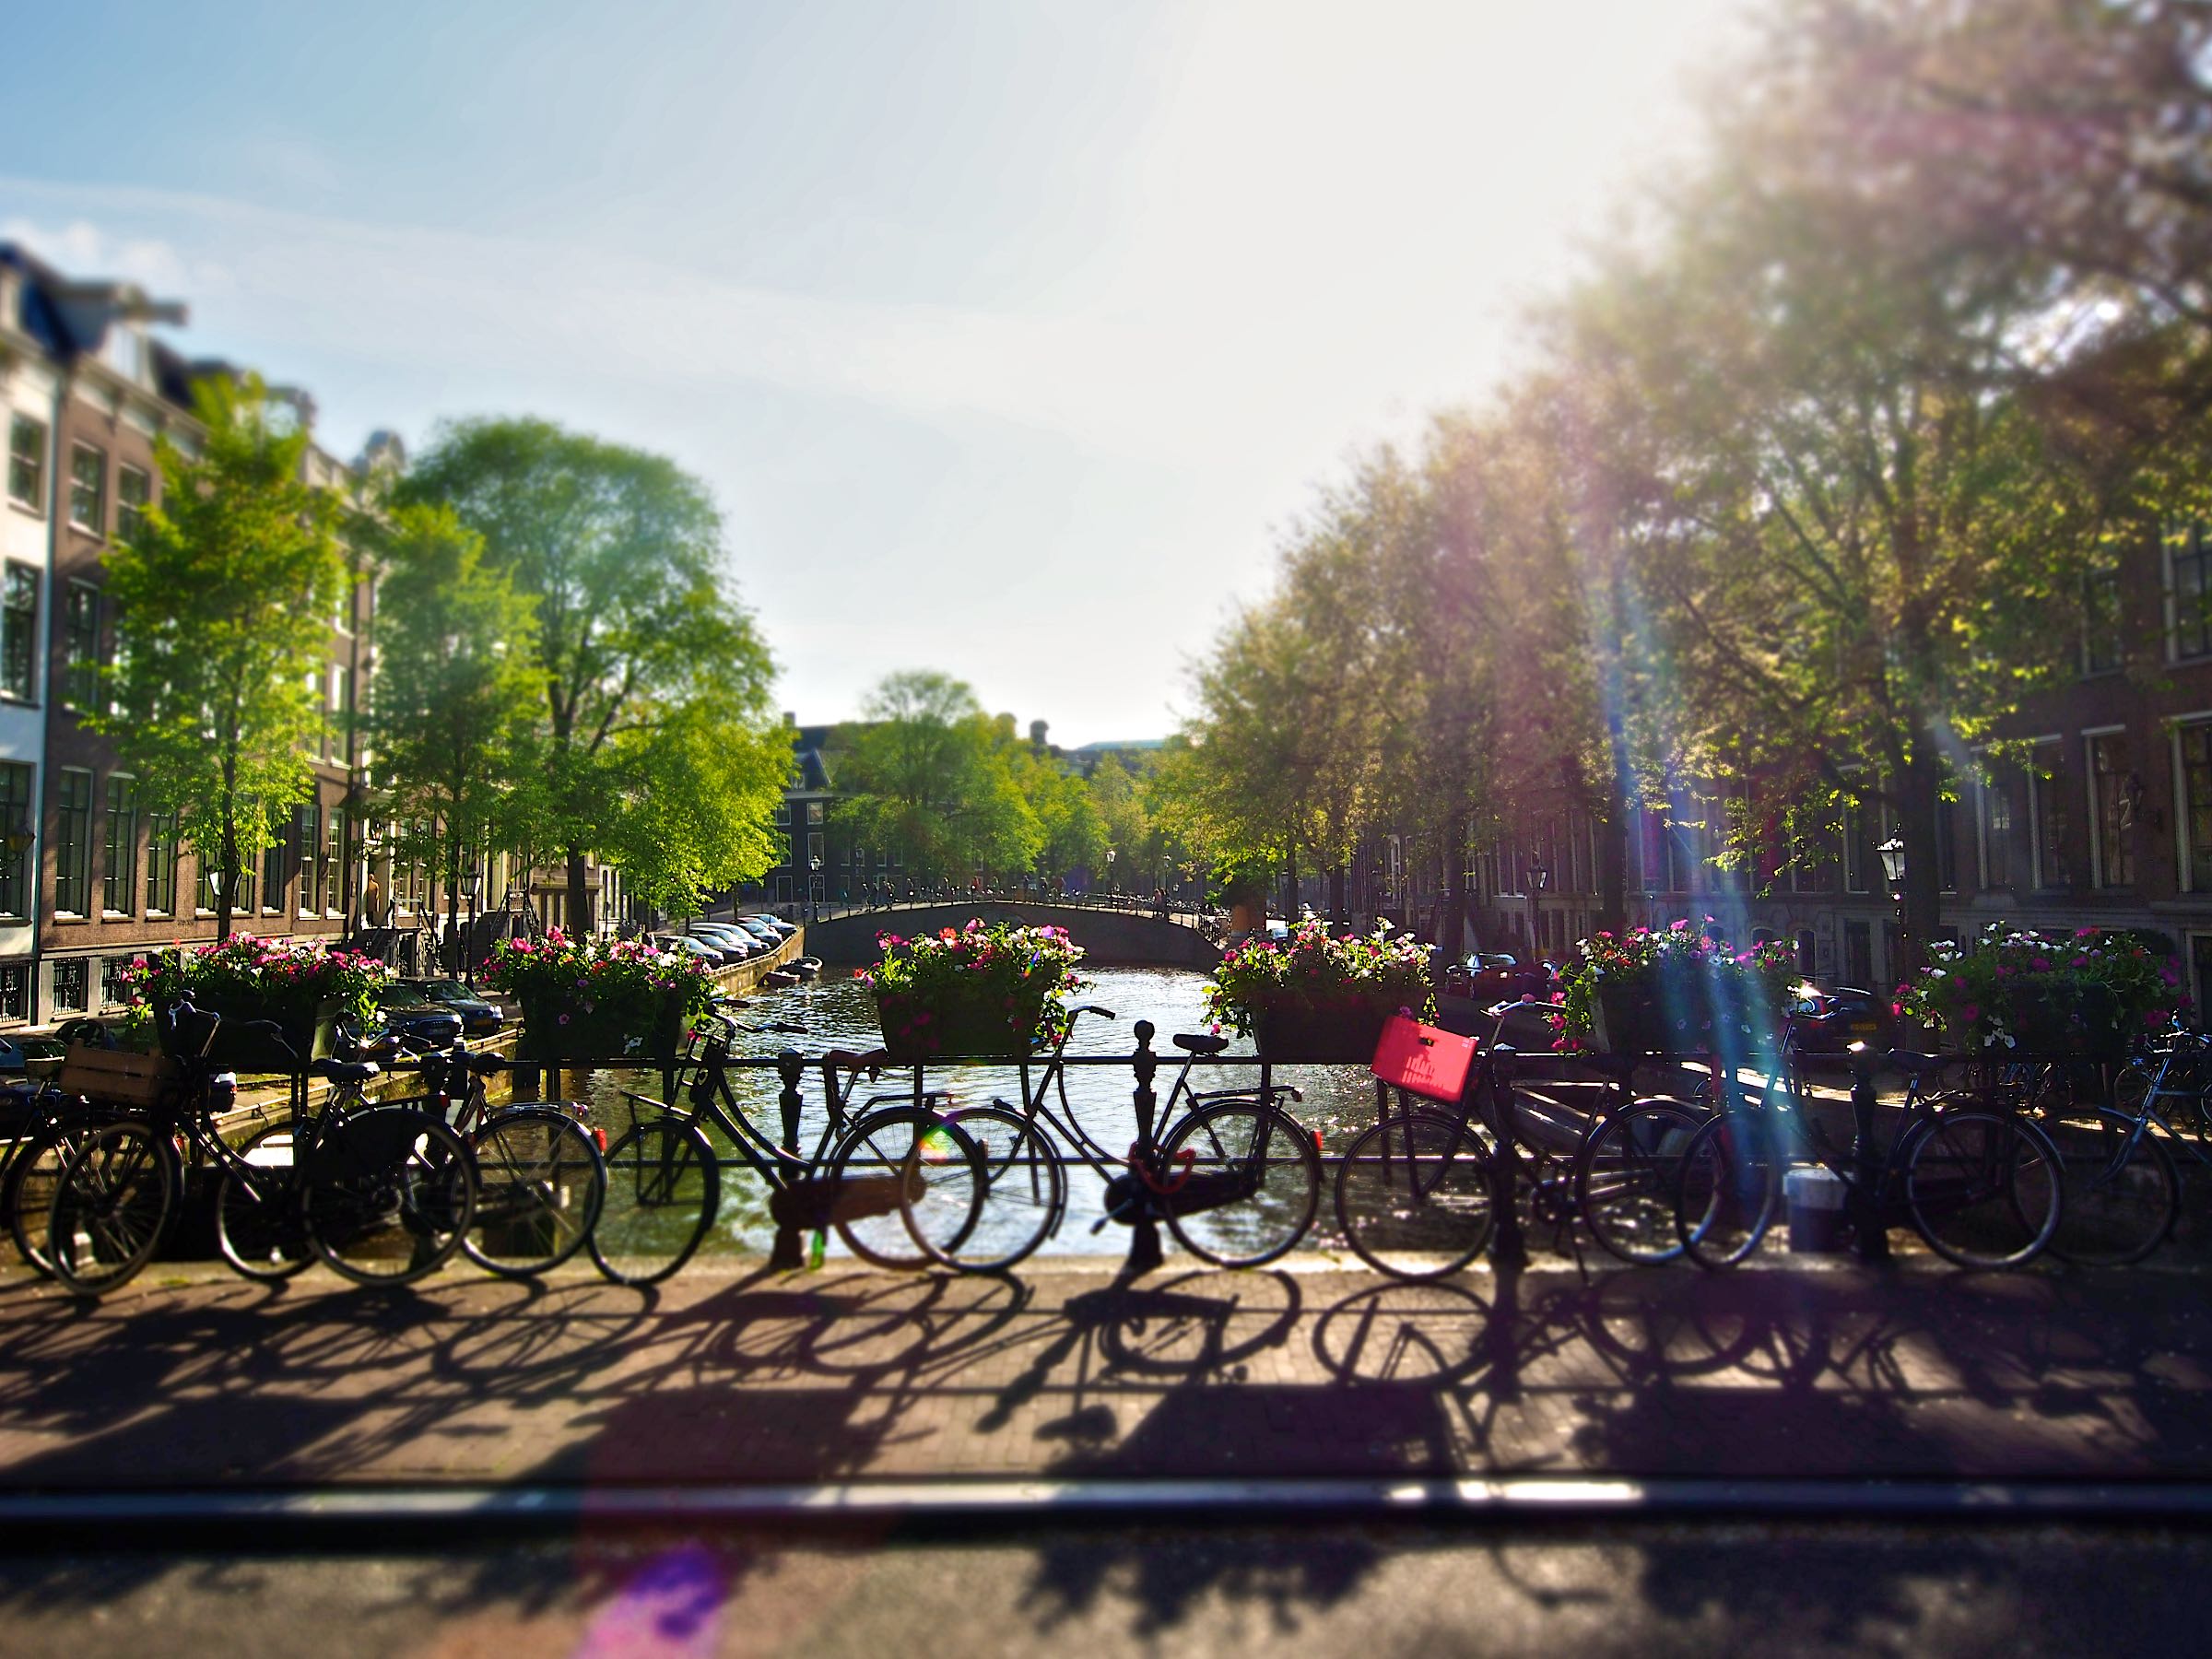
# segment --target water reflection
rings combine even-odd
[[[1169,1041],[1173,1032],[1205,1030],[1200,996],[1208,977],[1185,969],[1100,968],[1090,971],[1079,1000],[1115,1010],[1116,1020],[1079,1019],[1069,1053],[1123,1056],[1133,1051],[1135,1021],[1150,1019],[1163,1064],[1155,1086],[1163,1108],[1184,1058]],[[848,975],[759,995],[742,1017],[741,1052],[769,1057],[787,1048],[810,1056],[836,1048],[865,1051],[881,1041],[871,994]],[[1286,1108],[1305,1126],[1321,1130],[1324,1149],[1337,1152],[1374,1119],[1372,1088],[1364,1067],[1278,1067],[1277,1077],[1301,1089],[1303,1100]],[[1054,1114],[1072,1119],[1106,1152],[1115,1170],[1136,1135],[1132,1075],[1125,1067],[1072,1067],[1065,1074],[1065,1111],[1055,1088],[1049,1102]],[[765,1253],[774,1240],[765,1185],[747,1170],[725,1169],[717,1219],[706,1249]],[[1114,1224],[1093,1232],[1102,1215],[1103,1179],[1078,1162],[1069,1169],[1066,1214],[1046,1253],[1119,1255],[1127,1248],[1126,1230]],[[947,1068],[925,1074],[925,1088],[951,1090],[958,1104],[1021,1101],[1021,1069],[1009,1065]],[[780,1081],[772,1068],[749,1068],[732,1074],[733,1093],[755,1124],[772,1135],[781,1135]],[[658,1079],[635,1074],[598,1073],[589,1079],[595,1119],[614,1135],[629,1124],[632,1107],[621,1090],[652,1091]],[[797,1144],[803,1155],[814,1153],[826,1123],[820,1069],[808,1068]],[[888,1071],[872,1084],[864,1076],[851,1100],[855,1110],[871,1100],[904,1100],[913,1088],[912,1071]],[[1251,1067],[1210,1068],[1201,1064],[1192,1073],[1193,1088],[1216,1088],[1251,1083],[1257,1076]],[[724,1134],[710,1126],[710,1136],[725,1157],[733,1155]],[[804,1036],[761,1029],[776,1023],[804,1026]],[[1324,1188],[1317,1227],[1327,1224],[1330,1204]],[[1030,1067],[1030,1088],[1039,1086],[1044,1067]],[[1230,1053],[1251,1054],[1249,1041],[1233,1044]]]

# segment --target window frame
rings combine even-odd
[[[2031,890],[2039,892],[2071,890],[2072,879],[2064,867],[2065,790],[2063,774],[2065,760],[2065,734],[2038,735],[2028,740],[2029,762],[2026,767],[2028,816],[2030,819]],[[2061,843],[2055,850],[2061,880],[2050,880],[2053,852],[2046,847],[2044,798],[2046,792],[2057,806]],[[2057,749],[2057,760],[2048,780],[2044,778],[2035,758],[2038,751],[2049,746]]]
[[[134,775],[119,772],[109,775],[102,792],[102,917],[115,918],[135,916],[137,909],[139,871],[138,831],[140,818]]]
[[[107,512],[110,492],[108,481],[108,453],[104,448],[80,439],[72,440],[68,492],[67,523],[69,527],[102,540],[107,538]],[[91,456],[95,461],[99,476],[91,488],[94,522],[88,523],[78,515],[79,492],[87,488],[79,479],[77,464],[80,456]]]
[[[40,629],[43,582],[40,567],[10,558],[0,568],[0,699],[22,706],[37,706],[40,688],[39,663],[42,653]],[[20,690],[10,683],[18,653],[26,676]],[[29,597],[28,606],[16,605],[19,582]]]
[[[101,661],[103,592],[100,584],[71,577],[65,585],[62,622],[64,662],[62,696],[65,706],[82,712],[93,710],[98,702],[99,670]],[[82,631],[78,608],[80,600],[88,602],[88,639]]]
[[[2131,735],[2124,724],[2081,729],[2080,735],[2085,760],[2084,784],[2088,814],[2091,888],[2100,891],[2132,890],[2136,884],[2136,864],[2132,834],[2134,825],[2117,821],[2127,816],[2124,795],[2126,781],[2136,773],[2131,751],[2124,755],[2124,764],[2118,771],[2099,771],[2099,750],[2105,741],[2118,736],[2125,747]],[[2116,878],[2108,877],[2105,820],[2108,804],[2100,780],[2110,780],[2116,795],[2110,804],[2115,820],[2112,829],[2123,873]]]
[[[89,769],[64,767],[56,771],[56,829],[53,906],[55,916],[89,920],[91,815],[95,792],[94,773]],[[73,804],[71,797],[81,780],[82,801]],[[64,903],[65,891],[78,900],[74,907]]]
[[[8,503],[40,519],[46,518],[46,488],[52,455],[52,424],[24,410],[11,409],[7,450],[7,474],[5,486]],[[16,441],[24,428],[35,429],[38,439],[37,453],[28,463],[32,477],[29,495],[18,494],[16,486],[18,467],[25,464]]]
[[[114,539],[124,544],[134,544],[142,533],[146,510],[153,506],[152,472],[147,468],[119,462],[116,469]],[[125,488],[125,481],[134,478],[143,481],[144,492],[135,502]]]

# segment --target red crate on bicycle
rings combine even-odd
[[[1371,1066],[1371,1074],[1380,1081],[1416,1095],[1441,1101],[1456,1102],[1462,1098],[1479,1048],[1477,1039],[1425,1025],[1404,1014],[1392,1017],[1385,1025]]]

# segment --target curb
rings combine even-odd
[[[1717,1479],[1534,1477],[1481,1478],[1088,1479],[886,1481],[799,1485],[479,1486],[290,1488],[198,1488],[94,1492],[0,1492],[0,1534],[74,1535],[157,1531],[169,1540],[179,1524],[226,1528],[284,1524],[288,1535],[391,1527],[523,1530],[602,1524],[912,1522],[1034,1524],[1062,1519],[1321,1517],[1504,1521],[1799,1517],[2042,1523],[2058,1519],[2175,1522],[2212,1517],[2212,1482]]]

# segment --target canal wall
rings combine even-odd
[[[1009,900],[979,901],[861,912],[809,923],[805,935],[812,953],[830,966],[860,967],[877,960],[877,935],[884,931],[907,936],[964,927],[971,919],[1030,925],[1052,924],[1065,927],[1093,965],[1178,967],[1210,972],[1220,961],[1220,948],[1194,928],[1139,913]]]

